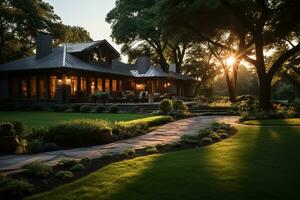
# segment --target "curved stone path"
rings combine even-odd
[[[216,121],[228,123],[233,125],[237,123],[238,117],[218,116],[199,116],[196,117],[180,120],[164,125],[153,131],[147,134],[125,140],[115,142],[110,144],[88,147],[65,150],[62,150],[31,155],[12,155],[0,156],[0,172],[5,174],[9,173],[13,173],[19,171],[23,165],[27,164],[33,161],[41,161],[51,165],[57,164],[59,160],[66,158],[79,159],[87,157],[92,158],[96,158],[108,154],[112,155],[121,154],[126,150],[130,148],[139,149],[145,148],[145,147],[150,145],[165,144],[170,144],[175,142],[179,140],[181,136],[185,134],[192,135],[197,134],[199,130],[205,128],[209,127],[212,123]]]

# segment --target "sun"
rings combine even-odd
[[[228,57],[225,61],[226,65],[233,65],[236,61],[237,60],[233,57],[232,56]]]

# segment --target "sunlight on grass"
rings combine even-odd
[[[288,126],[300,126],[300,118],[293,118],[291,119],[276,119],[258,120],[251,120],[243,122],[244,124],[249,125],[271,125]]]
[[[240,126],[236,135],[219,143],[196,149],[141,157],[112,164],[70,184],[65,185],[46,193],[29,198],[35,200],[46,199],[67,200],[71,199],[104,200],[122,200],[126,199],[135,200],[150,200],[157,199],[178,200],[187,199],[191,200],[206,199],[229,199],[233,200],[248,199],[297,199],[300,179],[300,158],[297,154],[300,150],[300,134],[299,127],[276,127]]]

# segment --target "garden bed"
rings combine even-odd
[[[106,166],[110,164],[125,160],[131,159],[137,157],[158,153],[164,153],[197,148],[208,145],[208,143],[201,143],[201,141],[197,142],[187,142],[186,138],[183,137],[182,140],[176,143],[167,145],[163,145],[149,146],[142,149],[130,149],[126,150],[123,154],[110,156],[111,155],[105,155],[100,158],[90,159],[83,159],[77,162],[83,163],[84,166],[85,167],[77,171],[73,171],[73,177],[66,179],[62,179],[55,174],[61,171],[70,171],[70,166],[61,165],[57,165],[53,167],[53,171],[48,177],[44,178],[37,177],[32,175],[25,171],[15,174],[8,176],[14,179],[21,179],[28,180],[29,183],[33,185],[35,189],[33,192],[25,193],[21,195],[8,196],[8,193],[2,194],[0,192],[2,199],[17,199],[22,197],[20,196],[25,196],[43,192],[48,191],[58,186],[68,183],[85,176]],[[226,134],[230,137],[234,135],[237,131],[235,128],[231,127],[227,129]],[[211,144],[221,141],[221,140],[211,142]]]

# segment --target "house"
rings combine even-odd
[[[86,98],[97,91],[110,91],[113,96],[118,92],[133,91],[137,93],[142,91],[146,91],[150,94],[167,94],[171,96],[186,97],[192,95],[191,86],[191,78],[177,73],[171,68],[169,73],[165,73],[158,67],[152,66],[149,57],[139,57],[135,64],[126,64],[119,61],[120,55],[106,40],[88,42],[84,43],[64,45],[56,48],[52,48],[52,35],[45,33],[38,33],[37,42],[36,55],[28,57],[0,65],[0,98],[15,102],[32,102],[55,103],[66,103],[77,102],[83,99],[88,100]]]

